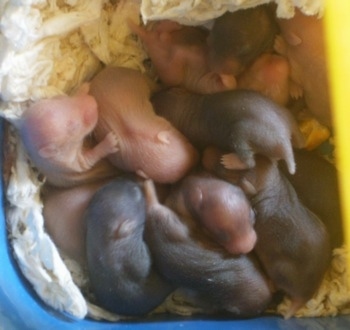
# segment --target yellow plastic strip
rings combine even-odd
[[[333,113],[333,119],[335,134],[336,155],[339,172],[340,188],[345,236],[348,248],[350,244],[350,0],[326,0],[324,17],[325,21],[325,35],[327,47],[328,64],[331,87],[331,92]],[[350,268],[350,257],[347,264]]]

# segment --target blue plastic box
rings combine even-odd
[[[221,328],[230,329],[281,329],[285,330],[306,329],[350,329],[350,316],[344,316],[317,318],[294,318],[286,320],[278,316],[263,316],[255,318],[242,320],[199,316],[188,318],[169,315],[163,315],[155,318],[141,319],[130,322],[109,323],[86,319],[82,320],[75,319],[68,315],[54,310],[44,304],[21,273],[13,257],[7,235],[4,207],[4,196],[3,185],[0,184],[0,193],[2,204],[0,215],[0,330],[7,330],[18,329],[22,330],[31,329],[49,330],[82,329],[86,330],[99,329],[103,330],[108,329],[133,330],[143,329],[147,330],[166,329],[195,329],[208,330]],[[0,120],[0,144],[2,147],[3,131],[3,120]],[[0,168],[2,173],[2,158]]]

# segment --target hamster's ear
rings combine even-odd
[[[119,239],[127,237],[133,234],[133,232],[137,229],[138,225],[138,222],[134,220],[130,219],[127,219],[123,220],[116,230],[114,230],[113,234],[112,234],[115,239]],[[118,221],[120,221],[120,219],[115,219]]]
[[[237,86],[237,82],[235,76],[231,74],[219,73],[218,76],[218,81],[220,85],[221,83],[222,89],[223,90],[231,90],[236,88]]]
[[[205,93],[212,93],[221,92],[223,91],[235,89],[237,86],[237,82],[235,77],[231,74],[227,74],[214,72],[211,72],[204,76],[202,82],[201,80],[202,88],[201,86],[201,91]]]
[[[50,144],[46,146],[39,149],[38,152],[39,156],[40,156],[47,159],[55,157],[58,153],[59,151],[56,145],[54,144]]]

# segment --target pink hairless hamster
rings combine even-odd
[[[280,28],[283,39],[276,39],[276,50],[287,57],[290,64],[291,78],[299,87],[299,91],[294,92],[295,96],[303,95],[307,106],[310,112],[322,123],[330,127],[332,126],[327,69],[323,28],[323,19],[318,17],[305,15],[297,9],[293,18],[289,19],[278,19],[278,24]]]
[[[172,21],[165,20],[156,22],[150,30],[139,26],[130,21],[129,25],[132,30],[141,39],[150,58],[157,74],[161,82],[168,86],[182,86],[194,92],[207,93],[212,93],[228,89],[236,88],[236,79],[232,76],[222,76],[210,70],[208,63],[208,48],[207,41],[208,31],[202,27],[184,26]]]
[[[287,105],[290,93],[289,86],[289,63],[285,57],[270,53],[265,53],[261,55],[237,77],[237,89],[248,89],[257,91],[268,97],[277,103],[283,106]]]
[[[83,215],[87,206],[95,192],[110,179],[106,179],[90,183],[78,185],[73,187],[63,188],[53,187],[49,185],[44,185],[43,192],[43,201],[44,205],[43,209],[44,223],[46,230],[57,247],[67,256],[73,259],[83,266],[86,266],[85,240],[86,232],[86,226],[83,220]]]
[[[119,150],[108,156],[109,161],[122,170],[134,172],[144,177],[152,179],[160,183],[168,183],[175,182],[184,176],[196,163],[198,159],[198,153],[185,137],[165,119],[155,114],[149,99],[154,85],[144,74],[136,70],[119,67],[107,67],[95,76],[91,83],[90,93],[94,96],[98,104],[99,114],[98,122],[93,134],[99,142],[111,130],[117,137]]]
[[[84,84],[74,96],[59,96],[48,99],[43,99],[36,102],[25,111],[19,123],[19,133],[23,143],[31,159],[40,172],[46,176],[48,182],[53,185],[62,187],[75,185],[83,182],[87,182],[110,175],[112,171],[111,166],[106,162],[99,163],[103,158],[117,150],[117,143],[115,135],[109,130],[97,144],[88,137],[96,125],[98,113],[95,99],[88,94],[89,84]]]
[[[176,210],[179,214],[192,217],[201,225],[207,229],[216,242],[223,246],[227,251],[233,254],[245,254],[249,252],[253,249],[256,242],[256,234],[254,228],[255,217],[249,201],[240,187],[210,175],[205,172],[187,175],[172,192],[167,199],[167,205]]]

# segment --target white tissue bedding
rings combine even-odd
[[[264,3],[273,2],[277,4],[276,16],[284,18],[293,17],[295,7],[300,8],[305,14],[322,15],[324,6],[323,0],[152,0],[109,0],[2,0],[0,4],[0,115],[9,121],[14,123],[30,103],[41,98],[72,92],[83,82],[88,80],[105,64],[129,67],[145,71],[143,63],[147,56],[137,39],[132,36],[126,24],[126,19],[131,18],[137,23],[141,18],[144,22],[166,18],[176,20],[184,24],[206,24],[226,11],[251,7]],[[43,300],[55,309],[66,312],[78,318],[84,318],[87,314],[97,319],[116,321],[121,318],[111,314],[90,303],[82,293],[86,280],[84,273],[74,262],[63,257],[45,232],[40,191],[42,183],[28,160],[22,145],[14,132],[11,139],[16,151],[16,160],[13,165],[6,196],[9,206],[6,211],[7,224],[13,252],[23,273]],[[333,251],[333,259],[332,264],[318,292],[295,316],[323,316],[350,313],[350,289],[347,283],[348,271],[346,267],[347,250],[343,247]],[[174,293],[155,312],[169,311],[173,313],[189,315],[200,311],[196,306],[192,306],[182,298],[179,293]],[[283,315],[288,308],[288,298],[272,312]]]

